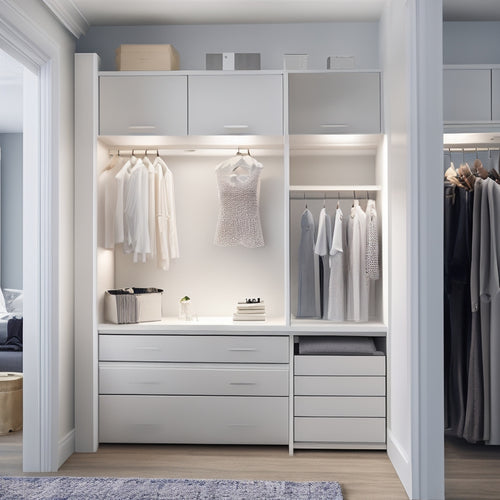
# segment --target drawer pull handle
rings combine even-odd
[[[244,424],[237,423],[233,424],[228,424],[228,427],[248,428],[253,428],[258,427],[254,424]]]
[[[255,348],[229,348],[228,350],[232,352],[254,352],[258,350]]]
[[[249,128],[249,125],[245,125],[241,124],[240,125],[236,124],[234,125],[224,125],[223,128],[228,129],[245,129]]]
[[[152,130],[156,128],[156,126],[148,125],[132,125],[127,128],[134,130]]]
[[[160,383],[161,382],[153,381],[133,381],[135,382],[131,382],[131,384],[144,385],[159,385]]]
[[[258,384],[254,382],[253,382],[230,382],[229,385],[244,386],[254,386]]]
[[[157,347],[147,346],[139,346],[135,348],[138,350],[147,351],[158,351],[161,349]]]
[[[320,127],[323,128],[346,128],[350,125],[346,124],[321,124]]]

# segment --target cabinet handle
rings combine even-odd
[[[133,125],[128,127],[129,129],[138,130],[152,130],[156,128],[156,126],[148,125]]]
[[[254,382],[253,382],[230,382],[229,385],[242,386],[254,386],[258,384]]]
[[[157,381],[132,381],[131,384],[144,385],[158,385],[161,383]]]
[[[237,423],[233,424],[228,424],[228,427],[243,427],[248,428],[253,427],[257,427],[257,425],[253,424],[240,424]]]
[[[323,128],[346,128],[350,125],[348,124],[321,124],[320,127]]]
[[[245,129],[249,128],[249,125],[245,125],[241,124],[243,125],[224,125],[223,128],[228,129]]]
[[[250,348],[229,348],[228,350],[232,352],[254,352],[258,349],[249,347]]]
[[[135,348],[137,349],[135,350],[152,351],[158,351],[161,349],[157,347],[147,346],[139,346]]]

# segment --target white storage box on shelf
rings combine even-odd
[[[163,290],[155,288],[128,288],[130,289],[110,290],[105,292],[105,315],[108,322],[116,324],[148,322],[161,320],[162,314],[161,303]],[[126,296],[131,298],[135,307],[132,314],[120,314],[118,302],[120,296]]]

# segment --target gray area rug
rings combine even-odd
[[[342,500],[341,486],[336,482],[309,482],[263,481],[212,480],[176,479],[117,478],[74,477],[0,477],[0,498],[7,500],[24,500],[28,499],[45,500],[187,500],[301,500]]]

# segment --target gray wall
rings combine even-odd
[[[443,26],[443,46],[444,64],[500,64],[500,22],[445,22]]]
[[[151,43],[155,44],[168,43],[174,45],[180,55],[180,70],[205,70],[205,53],[236,52],[261,52],[261,69],[281,69],[283,65],[283,53],[309,53],[309,69],[326,69],[327,57],[333,55],[343,55],[354,56],[356,67],[364,69],[377,69],[379,65],[378,36],[378,22],[363,22],[341,23],[334,23],[251,24],[231,25],[174,25],[152,26],[93,26],[77,43],[77,52],[95,52],[101,56],[101,70],[115,70],[115,49],[125,43]]]
[[[23,226],[23,201],[22,197],[23,191],[23,135],[20,133],[0,134],[1,164],[1,288],[23,289],[23,270],[22,266],[23,248],[22,230]]]

